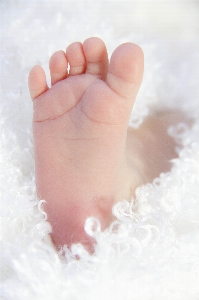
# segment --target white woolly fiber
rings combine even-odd
[[[1,114],[0,118],[1,134],[0,160],[1,164],[1,202],[0,215],[1,251],[0,300],[52,300],[56,299],[65,300],[111,300],[199,300],[199,81],[199,30],[199,6],[197,1],[105,1],[17,0],[4,0],[0,2],[1,22],[1,71]],[[161,174],[154,182],[137,189],[137,199],[129,203],[124,200],[112,209],[117,219],[106,232],[101,232],[98,220],[88,218],[85,228],[97,241],[95,255],[88,254],[81,245],[73,245],[72,250],[63,249],[62,256],[55,251],[48,238],[51,228],[42,209],[42,204],[36,199],[32,135],[31,130],[32,107],[27,86],[28,72],[33,65],[41,64],[48,73],[48,59],[55,50],[63,49],[73,41],[81,41],[90,36],[98,36],[104,39],[110,54],[118,44],[128,41],[140,44],[145,54],[145,72],[143,84],[136,102],[130,124],[135,127],[139,126],[147,115],[158,109],[171,108],[180,108],[195,120],[192,128],[188,129],[183,124],[170,129],[170,133],[179,141],[179,158],[173,161],[173,167],[170,172]]]

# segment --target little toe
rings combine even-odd
[[[68,74],[67,68],[68,66],[66,55],[64,52],[65,51],[56,51],[51,57],[49,63],[50,72],[51,76],[51,85],[53,85],[57,83],[57,82],[66,78]]]
[[[30,95],[32,99],[33,100],[45,92],[49,89],[46,82],[46,76],[44,71],[42,67],[38,65],[35,65],[31,70],[29,74],[28,80]]]
[[[126,43],[119,46],[113,53],[111,58],[108,72],[107,77],[107,83],[112,90],[122,97],[131,99],[134,101],[140,86],[142,79],[143,75],[144,63],[144,58],[142,49],[138,46],[132,43]]]
[[[85,58],[83,52],[83,48],[82,43],[78,42],[75,42],[73,43],[67,47],[66,52],[66,54],[70,67],[69,75],[79,75],[85,72]]]
[[[100,79],[105,80],[106,78],[108,67],[108,56],[106,47],[104,43],[101,39],[96,37],[92,37],[85,40],[83,44],[84,53],[86,58],[86,65],[87,63],[86,69],[86,73],[87,73],[98,76]]]

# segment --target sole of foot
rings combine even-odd
[[[103,229],[107,227],[112,219],[112,205],[118,201],[132,196],[132,192],[138,185],[140,181],[138,172],[129,168],[127,164],[126,149],[127,127],[132,108],[142,80],[143,72],[143,52],[137,45],[130,43],[121,44],[113,53],[109,63],[106,47],[102,40],[96,37],[85,40],[83,44],[79,42],[73,43],[67,47],[66,51],[59,51],[52,55],[49,63],[52,87],[48,87],[44,70],[39,66],[34,66],[29,75],[29,88],[34,110],[33,119],[33,125],[35,156],[36,184],[39,198],[46,200],[45,209],[48,215],[48,219],[52,226],[52,238],[57,247],[65,244],[69,246],[73,243],[81,242],[90,248],[92,243],[91,239],[84,233],[84,225],[86,218],[93,216],[99,219]]]

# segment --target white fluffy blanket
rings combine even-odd
[[[199,300],[199,82],[199,47],[198,24],[199,7],[197,1],[105,1],[17,0],[0,0],[1,22],[1,70],[1,112],[0,121],[1,131],[0,168],[1,182],[1,200],[0,217],[1,251],[0,300],[96,300],[101,299],[106,300]],[[30,68],[35,64],[41,64],[48,73],[48,59],[54,51],[65,48],[72,41],[81,41],[90,36],[98,36],[105,40],[110,54],[117,45],[126,41],[138,43],[145,51],[145,72],[143,84],[137,99],[130,126],[139,126],[147,115],[160,108],[180,108],[196,120],[190,130],[182,124],[170,130],[179,143],[179,158],[173,161],[173,166],[170,172],[161,174],[153,183],[137,188],[137,199],[129,203],[124,200],[112,210],[118,218],[106,232],[101,232],[97,220],[88,220],[86,230],[97,239],[95,255],[89,255],[81,245],[74,245],[71,250],[63,249],[62,255],[55,251],[48,238],[51,228],[42,209],[42,203],[38,202],[35,192],[33,147],[31,130],[32,106],[27,87],[27,78]]]

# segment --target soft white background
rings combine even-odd
[[[1,86],[0,104],[1,148],[0,152],[1,174],[1,205],[0,209],[1,223],[1,251],[0,300],[84,299],[167,300],[199,300],[199,133],[199,5],[198,1],[81,1],[42,0],[10,1],[0,1],[1,34],[0,82]],[[87,223],[87,229],[98,241],[95,255],[91,256],[80,246],[75,246],[70,250],[65,249],[62,257],[54,250],[48,239],[48,234],[51,229],[35,194],[33,149],[31,128],[32,106],[27,87],[27,78],[30,68],[35,64],[41,64],[46,71],[49,81],[48,61],[51,54],[58,49],[64,49],[70,43],[77,40],[81,41],[90,36],[98,36],[105,40],[110,55],[119,43],[130,41],[140,44],[145,54],[145,71],[143,83],[132,114],[130,125],[137,127],[153,110],[166,108],[181,109],[194,118],[194,125],[189,131],[184,125],[171,131],[179,143],[179,158],[173,162],[173,167],[169,173],[162,174],[153,183],[137,189],[137,201],[130,204],[124,201],[113,210],[119,219],[103,234],[96,223],[94,232]],[[77,253],[81,259],[74,259]]]

